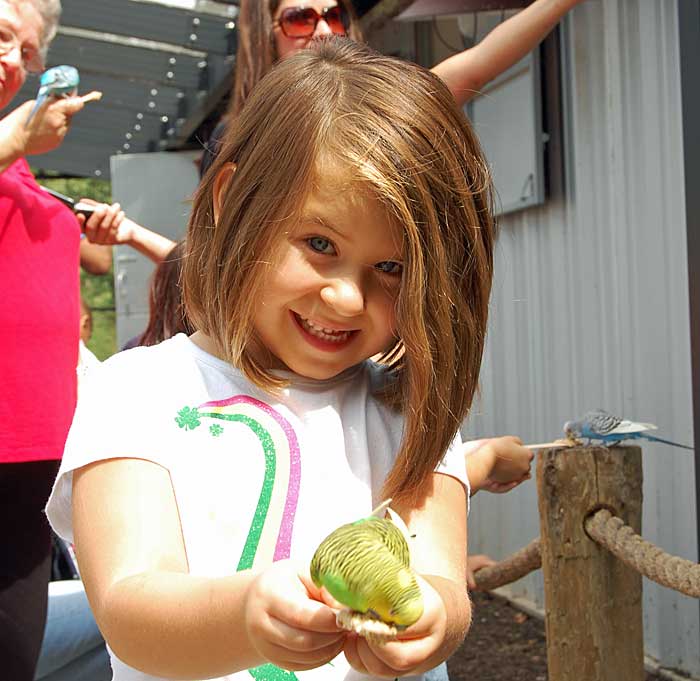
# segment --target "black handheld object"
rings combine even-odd
[[[70,197],[47,187],[40,185],[42,189],[52,196],[66,205],[76,214],[81,214],[88,218],[94,213],[96,206],[91,205],[83,202],[77,202]]]

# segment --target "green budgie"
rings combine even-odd
[[[324,587],[335,599],[355,612],[362,614],[361,620],[365,623],[380,620],[393,629],[393,633],[416,622],[423,614],[423,599],[415,574],[410,565],[409,546],[402,530],[393,520],[373,516],[341,526],[324,539],[314,554],[310,568],[311,578],[317,587]],[[390,511],[391,516],[403,525],[397,515]]]
[[[40,85],[35,104],[25,124],[25,128],[32,119],[36,112],[46,99],[50,97],[61,98],[76,95],[80,80],[78,71],[74,66],[63,65],[50,68],[43,73],[40,79]]]

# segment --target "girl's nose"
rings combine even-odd
[[[325,20],[326,19],[320,18],[316,26],[313,36],[313,38],[322,37],[327,36],[332,34],[332,31]]]
[[[357,282],[349,278],[338,278],[325,285],[321,290],[321,299],[338,314],[345,317],[352,317],[360,315],[365,310],[365,302],[363,293]]]

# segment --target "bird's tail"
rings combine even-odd
[[[645,433],[641,433],[641,437],[654,442],[657,442],[684,449],[694,451],[694,447],[692,447],[672,441],[649,435]]]
[[[25,122],[25,127],[27,127],[38,110],[42,105],[47,98],[45,94],[39,94],[37,97],[36,102],[34,106],[31,111],[29,116]]]

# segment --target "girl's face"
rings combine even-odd
[[[27,73],[27,65],[33,65],[35,61],[39,59],[40,39],[43,29],[43,22],[39,13],[31,2],[8,3],[4,0],[0,0],[0,41],[4,46],[0,53],[0,109],[6,107],[18,92],[25,80]]]
[[[350,181],[346,174],[329,168],[303,205],[301,220],[286,232],[262,287],[262,295],[253,323],[257,336],[272,357],[259,350],[258,359],[269,368],[288,369],[299,375],[320,380],[330,378],[350,367],[393,346],[395,339],[395,308],[402,277],[402,232],[388,217],[381,204],[365,190]]]
[[[344,30],[342,33],[334,11],[324,19],[325,13],[331,8],[335,8],[338,4],[336,0],[281,0],[279,5],[273,17],[273,30],[278,59],[283,59],[305,48],[312,39],[336,34],[345,35]],[[306,31],[297,21],[296,26],[281,25],[284,21],[285,10],[302,10],[302,9],[315,11],[320,17],[311,33],[298,37],[293,37],[312,29],[313,23],[306,25]]]

